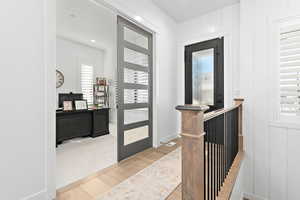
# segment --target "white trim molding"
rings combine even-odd
[[[252,200],[267,200],[269,199],[265,198],[252,194],[248,193],[243,193],[241,200],[242,199],[243,200],[244,198]]]
[[[52,0],[44,0],[44,56],[45,78],[45,88],[44,93],[45,97],[45,135],[46,133],[45,142],[45,191],[46,192],[42,191],[31,197],[30,196],[30,200],[37,199],[44,199],[38,197],[46,196],[46,199],[54,199],[56,196],[56,132],[55,128],[56,118],[56,89],[55,85],[56,55],[56,1]]]
[[[41,191],[26,197],[21,200],[42,200],[46,199],[48,200],[55,199],[53,198],[49,198],[47,194],[47,192],[48,191],[45,190]]]

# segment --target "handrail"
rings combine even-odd
[[[209,198],[210,194],[215,200],[219,193],[224,197],[224,192],[220,192],[222,185],[227,182],[223,179],[230,173],[230,169],[233,165],[233,160],[236,155],[243,151],[242,118],[242,107],[243,99],[234,99],[235,105],[229,108],[222,109],[208,113],[204,112],[208,110],[208,106],[194,105],[177,106],[176,109],[180,111],[182,115],[182,198],[184,200],[204,200]],[[217,181],[212,187],[212,188],[207,186],[207,182],[212,174]],[[221,122],[221,130],[227,131],[228,128],[229,133],[219,134],[216,133],[220,125],[220,122],[215,122],[219,120],[226,120]],[[212,125],[214,133],[205,134],[204,129]],[[213,167],[213,174],[207,167],[208,164]],[[225,122],[229,123],[227,129],[225,130]],[[212,190],[215,192],[212,192],[208,195],[208,190]],[[232,141],[227,145],[227,140]],[[229,160],[224,161],[224,156]],[[224,168],[224,170],[220,170],[220,166]],[[230,197],[230,193],[225,195],[226,196]],[[235,145],[232,148],[229,144]],[[207,155],[207,151],[211,156]],[[229,124],[234,124],[233,127]],[[220,135],[222,136],[220,141]],[[225,137],[229,137],[226,140]]]
[[[204,120],[207,121],[211,119],[220,115],[225,114],[225,113],[235,109],[236,108],[241,106],[244,100],[244,99],[239,98],[235,98],[234,101],[235,101],[235,105],[229,108],[225,108],[214,111],[209,112],[204,115]]]
[[[241,105],[237,105],[233,106],[229,108],[220,109],[215,111],[210,111],[212,112],[206,113],[204,115],[204,121],[207,121],[211,119],[226,113],[235,109],[239,107]]]

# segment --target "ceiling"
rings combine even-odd
[[[116,36],[116,27],[117,19],[116,15],[109,10],[100,5],[95,4],[91,1],[85,0],[58,0],[57,3],[57,24],[56,22],[57,36],[59,37],[77,42],[93,47],[103,50],[106,50],[114,47],[115,40]]]
[[[182,22],[193,18],[212,11],[230,5],[234,4],[239,2],[239,0],[152,0],[155,4],[163,10],[176,21],[178,22]]]

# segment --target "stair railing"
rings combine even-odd
[[[182,170],[182,200],[202,200],[229,199],[238,172],[239,166],[243,153],[243,143],[242,126],[243,106],[242,108],[243,99],[235,99],[235,105],[227,109],[223,109],[207,113],[204,112],[210,108],[207,106],[187,105],[175,107],[181,112],[182,120]]]

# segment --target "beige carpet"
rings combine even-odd
[[[181,148],[179,148],[166,155],[159,160],[155,162],[151,165],[126,180],[113,188],[108,192],[104,194],[97,198],[97,200],[162,200],[166,199],[171,192],[180,184],[181,180]]]

